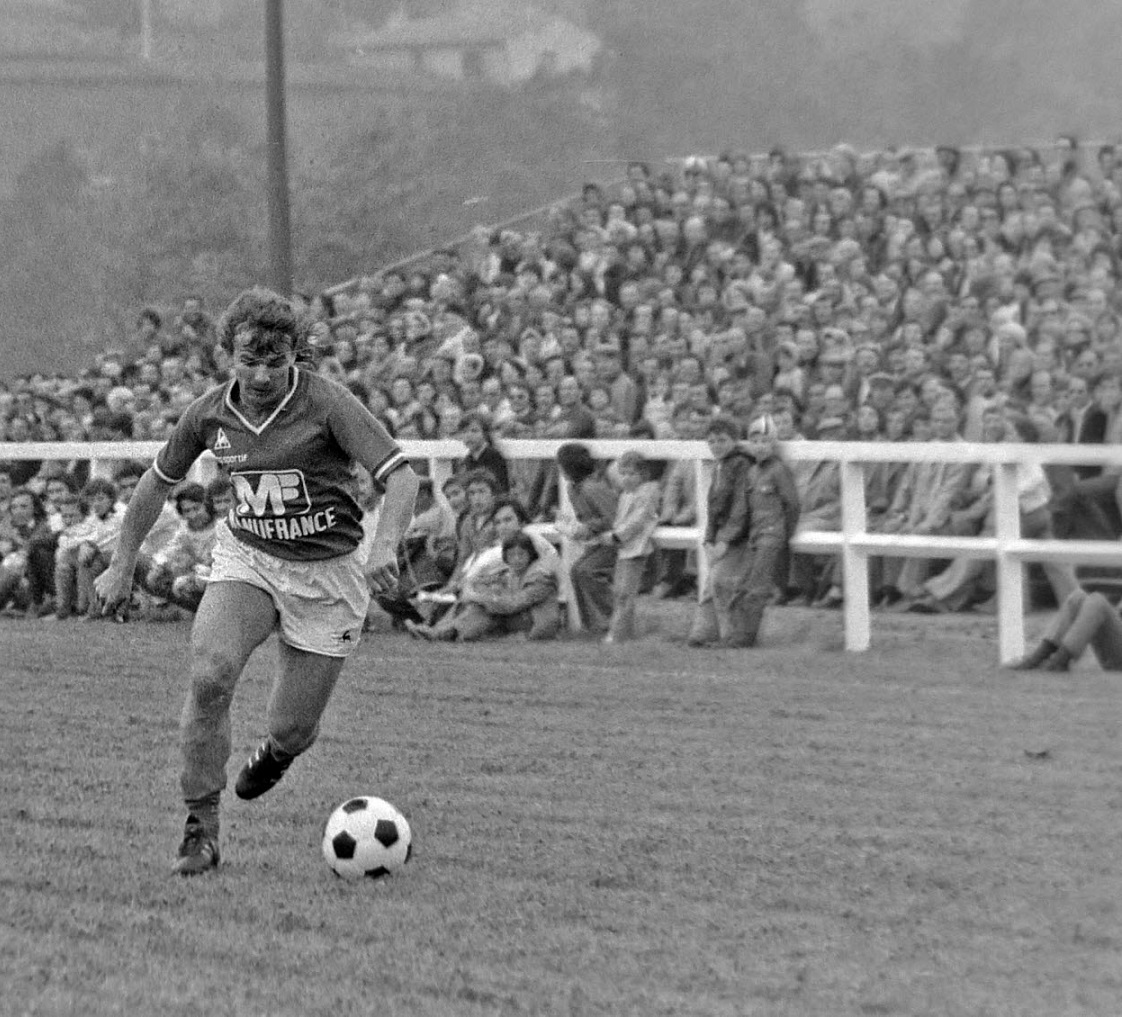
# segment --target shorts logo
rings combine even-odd
[[[219,427],[213,448],[215,452],[229,449],[231,445],[223,429]]]
[[[231,477],[238,503],[234,511],[239,517],[254,516],[259,518],[269,515],[273,516],[300,515],[308,513],[311,509],[311,503],[303,473],[298,470],[275,472],[255,472],[233,473]]]
[[[348,643],[352,642],[352,633],[348,630],[342,633],[337,637],[341,642]]]

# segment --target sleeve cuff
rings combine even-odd
[[[187,477],[174,478],[169,476],[166,472],[161,469],[157,460],[152,463],[152,470],[160,480],[166,484],[172,485],[176,485],[182,482]]]
[[[383,483],[388,476],[399,468],[407,464],[408,460],[403,453],[399,451],[388,457],[373,475],[373,479],[379,483]]]

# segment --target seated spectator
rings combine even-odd
[[[465,606],[464,596],[470,589],[479,572],[484,553],[498,543],[493,520],[497,494],[495,477],[484,469],[476,469],[463,480],[466,493],[467,509],[458,522],[456,560],[451,574],[442,587],[427,593],[426,601],[434,606],[427,624],[422,617],[405,617],[405,627],[412,635],[426,638],[432,636],[430,630],[440,628],[441,634],[436,638],[443,638],[443,631],[448,630]]]
[[[534,543],[538,557],[544,565],[555,572],[560,591],[562,582],[561,559],[556,549],[547,538],[534,531],[526,529],[530,523],[527,511],[517,499],[508,496],[495,500],[492,523],[498,543],[480,553],[472,572],[472,586],[484,588],[493,577],[504,572],[502,544],[506,539],[524,531]]]
[[[117,487],[109,480],[94,478],[83,487],[80,501],[85,515],[73,528],[68,527],[61,530],[56,555],[55,580],[56,601],[55,618],[65,620],[75,613],[95,619],[97,609],[93,593],[93,581],[107,566],[120,530],[123,513],[116,504]],[[124,613],[117,613],[115,620],[126,621]]]
[[[217,521],[213,505],[202,484],[186,483],[175,489],[171,499],[180,518],[180,525],[168,544],[154,554],[143,585],[150,593],[192,613],[196,611],[203,595],[217,535]]]
[[[841,530],[840,467],[836,461],[826,459],[811,463],[801,462],[793,473],[800,509],[797,532],[835,532]],[[844,600],[841,588],[840,563],[836,558],[803,554],[792,554],[784,592],[793,606],[812,604],[823,607],[838,607]],[[840,417],[825,417],[818,422],[815,439],[825,441],[839,441],[845,438],[845,420]]]
[[[1076,589],[1063,602],[1056,616],[1049,624],[1042,639],[1031,652],[1008,666],[1014,670],[1030,670],[1039,669],[1055,672],[1067,672],[1090,646],[1101,668],[1108,671],[1122,671],[1122,620],[1117,611],[1101,593],[1089,593],[1082,589]]]
[[[910,463],[906,469],[892,504],[879,525],[879,532],[924,535],[948,533],[953,501],[969,480],[969,467],[966,463],[927,463]],[[880,567],[881,578],[879,584],[872,578],[874,602],[882,606],[892,606],[905,597],[916,597],[922,594],[922,584],[930,567],[930,560],[923,558],[893,559],[889,558]],[[957,432],[958,412],[951,398],[939,402],[931,412],[932,439],[938,441],[962,441]]]
[[[29,539],[27,553],[27,573],[28,593],[30,601],[29,614],[35,617],[43,617],[54,611],[54,579],[55,557],[60,533],[68,523],[73,523],[79,512],[77,495],[73,479],[69,473],[47,480],[43,502],[47,525]]]
[[[32,605],[27,580],[30,545],[49,530],[46,513],[42,501],[35,492],[27,488],[15,488],[9,497],[7,514],[0,522],[0,611],[12,604],[25,609]]]
[[[942,572],[924,582],[924,594],[910,603],[909,609],[921,613],[939,613],[963,609],[975,601],[991,597],[995,587],[995,571],[992,561],[960,558],[955,560]],[[1051,525],[1050,486],[1043,469],[1035,464],[1021,464],[1018,469],[1018,490],[1021,536],[1026,539],[1049,539],[1054,536]],[[952,533],[993,535],[996,527],[992,494],[992,467],[979,466],[966,490],[976,492],[973,501],[966,507],[952,511],[951,524]],[[1031,419],[994,410],[986,415],[984,429],[985,440],[1036,443],[1038,432]],[[1072,566],[1062,563],[1047,562],[1043,567],[1058,604],[1063,604],[1078,585]]]
[[[500,635],[523,633],[527,639],[537,641],[555,638],[560,628],[560,612],[558,603],[556,574],[539,556],[535,542],[525,532],[506,537],[501,546],[505,571],[484,587],[474,587],[462,597],[463,608],[451,622],[432,627],[412,625],[409,630],[425,639],[472,641]]]

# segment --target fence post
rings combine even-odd
[[[869,648],[871,640],[868,567],[867,553],[852,546],[852,540],[866,533],[867,519],[865,495],[865,463],[842,461],[840,465],[841,519],[843,541],[841,554],[843,575],[845,638],[845,648],[849,651],[864,651]]]
[[[999,660],[1005,665],[1024,654],[1024,569],[1019,560],[1008,555],[1009,545],[1020,538],[1020,516],[1017,486],[1019,465],[1015,462],[1003,462],[994,465],[994,505],[996,548],[996,562],[999,639]]]
[[[708,580],[709,562],[703,547],[708,526],[708,496],[714,469],[714,463],[712,459],[699,458],[694,460],[695,506],[696,504],[695,521],[698,531],[696,554],[698,575],[697,580],[697,595],[699,602],[704,594]]]
[[[435,500],[446,504],[443,492],[443,484],[453,475],[453,465],[451,460],[428,458],[428,464],[433,496]]]

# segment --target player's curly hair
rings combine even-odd
[[[239,294],[224,312],[217,326],[217,337],[220,346],[229,353],[233,353],[235,337],[246,332],[252,335],[250,346],[257,352],[280,352],[292,349],[300,360],[309,352],[310,323],[292,303],[281,295],[262,287],[254,287]]]

